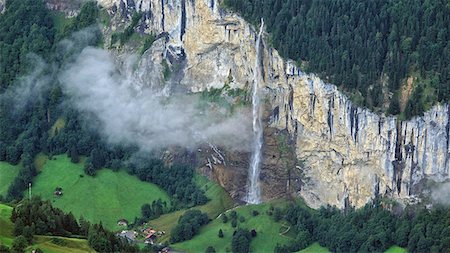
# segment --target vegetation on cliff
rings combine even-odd
[[[60,24],[55,24],[60,19],[51,19],[52,15],[43,1],[24,1],[12,0],[8,2],[6,12],[0,16],[0,23],[2,28],[10,26],[9,30],[0,30],[0,50],[9,55],[11,50],[24,56],[34,52],[38,57],[32,62],[18,61],[18,69],[8,68],[11,62],[1,62],[0,75],[5,77],[2,82],[3,91],[0,96],[0,161],[5,161],[13,165],[21,164],[21,170],[4,195],[6,200],[20,199],[28,185],[38,173],[33,159],[40,153],[50,156],[67,153],[73,163],[78,163],[81,155],[87,157],[84,163],[84,170],[87,175],[95,176],[98,170],[106,167],[116,170],[126,167],[127,172],[137,176],[141,180],[155,183],[169,193],[175,208],[187,207],[206,203],[207,199],[202,191],[195,186],[193,168],[178,164],[167,166],[159,159],[151,158],[147,155],[128,161],[137,150],[136,146],[108,145],[96,130],[88,126],[101,124],[94,119],[86,123],[86,118],[69,103],[70,97],[62,92],[61,84],[55,69],[71,62],[76,55],[85,47],[98,45],[100,39],[97,32],[89,30],[89,35],[82,33],[71,37],[74,43],[59,41],[84,28],[96,25],[99,21],[99,11],[96,3],[89,1],[84,4],[77,16]],[[26,29],[36,27],[37,40],[44,35],[52,38],[44,50],[31,48],[35,39],[20,36],[29,36]],[[21,18],[20,13],[31,12],[31,18],[24,14],[28,18]],[[56,25],[60,26],[56,35],[55,29]],[[53,63],[47,65],[41,59]],[[139,15],[133,22],[135,23],[140,19]],[[20,82],[15,78],[21,76]]]
[[[450,46],[448,42],[450,38],[450,6],[446,0],[430,1],[408,0],[386,1],[357,1],[347,0],[343,1],[297,0],[284,1],[278,0],[224,0],[225,5],[238,12],[246,19],[255,24],[263,18],[270,35],[270,41],[282,56],[293,59],[307,72],[319,73],[324,79],[339,86],[345,90],[354,94],[352,97],[362,105],[372,108],[386,108],[385,103],[390,102],[389,113],[398,114],[401,108],[399,100],[403,92],[408,96],[412,91],[404,111],[407,117],[420,114],[431,105],[438,101],[446,103],[450,100]],[[407,78],[412,76],[416,78],[414,86],[402,91],[407,82]]]

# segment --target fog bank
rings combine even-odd
[[[141,84],[130,72],[132,68],[118,64],[116,59],[108,51],[87,46],[76,58],[59,76],[64,92],[71,97],[71,103],[79,110],[85,114],[86,120],[93,122],[99,121],[100,125],[96,126],[100,132],[104,136],[112,143],[123,143],[136,144],[146,151],[174,146],[193,148],[208,142],[231,149],[244,151],[249,149],[251,142],[251,116],[247,109],[236,110],[232,115],[224,109],[216,106],[199,107],[199,95],[173,94],[167,97],[145,85]]]

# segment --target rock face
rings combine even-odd
[[[276,51],[264,44],[264,56],[261,63],[264,70],[265,93],[268,101],[264,158],[261,177],[263,198],[267,199],[286,192],[293,191],[303,196],[310,206],[315,207],[326,204],[342,207],[349,205],[360,207],[376,195],[386,195],[402,200],[414,200],[418,194],[415,187],[424,178],[440,182],[450,178],[449,163],[449,148],[450,114],[448,105],[438,105],[420,117],[402,122],[394,117],[380,116],[352,104],[346,96],[339,92],[335,86],[326,84],[316,76],[304,74],[289,61],[283,60]],[[98,0],[99,3],[110,9],[110,13],[122,15],[123,19],[129,19],[131,11],[136,10],[144,12],[143,31],[160,35],[162,42],[155,43],[153,47],[163,47],[164,58],[173,66],[178,64],[177,84],[192,92],[197,92],[214,87],[222,87],[232,76],[232,82],[228,84],[233,88],[247,88],[251,86],[256,57],[255,47],[256,35],[255,29],[238,16],[219,9],[217,0]],[[246,161],[233,167],[231,174],[226,175],[227,165],[217,163],[210,166],[214,178],[239,197],[245,188],[241,179],[228,182],[231,177],[247,175]],[[287,153],[277,156],[281,143],[275,141],[283,131],[290,136],[283,141],[290,143],[294,150],[292,157]]]
[[[83,2],[82,0],[45,0],[47,8],[51,10],[63,12],[66,16],[71,17],[75,16],[78,14]]]
[[[0,0],[0,14],[4,12],[5,0]]]
[[[438,105],[421,117],[402,122],[393,117],[379,116],[367,110],[355,106],[332,85],[325,84],[316,77],[287,69],[287,82],[279,81],[289,86],[280,85],[273,97],[274,104],[279,104],[274,111],[272,126],[279,128],[287,128],[296,138],[296,152],[298,159],[304,162],[303,170],[306,176],[305,183],[300,193],[312,206],[316,207],[324,203],[344,206],[349,203],[357,206],[361,206],[378,194],[390,196],[396,198],[414,200],[417,194],[415,187],[422,179],[427,178],[440,182],[449,178],[449,105]]]

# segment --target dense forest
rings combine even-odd
[[[202,226],[210,222],[207,214],[202,212],[198,210],[188,210],[179,218],[178,223],[171,232],[171,242],[174,243],[183,241],[191,239],[197,234]]]
[[[343,212],[334,207],[321,207],[317,212],[298,205],[292,205],[283,210],[279,210],[280,218],[283,218],[292,225],[296,235],[294,242],[289,245],[278,245],[274,252],[292,252],[308,247],[311,243],[316,241],[334,252],[383,252],[393,245],[397,245],[405,248],[410,252],[450,252],[450,208],[438,207],[431,210],[414,207],[407,207],[402,213],[397,215],[387,210],[378,200],[358,210],[350,209]]]
[[[59,68],[71,62],[78,53],[87,46],[97,46],[102,40],[98,26],[99,8],[95,2],[86,2],[76,17],[65,20],[63,24],[59,24],[42,0],[8,0],[6,6],[6,10],[0,17],[0,108],[0,161],[6,161],[15,165],[21,163],[22,169],[11,185],[6,196],[1,196],[7,201],[21,198],[25,189],[37,174],[33,159],[39,152],[50,156],[67,153],[73,163],[78,163],[81,155],[87,157],[85,164],[85,173],[93,177],[100,168],[125,169],[131,174],[137,175],[141,180],[155,183],[172,195],[172,208],[190,207],[208,202],[203,192],[197,187],[193,180],[194,172],[193,168],[179,164],[167,166],[159,159],[152,154],[144,154],[140,158],[133,156],[138,149],[132,146],[110,145],[103,140],[95,129],[89,128],[89,124],[95,125],[99,122],[87,122],[82,112],[73,109],[68,96],[63,93],[58,78]],[[87,28],[92,36],[83,36],[83,40],[79,39],[75,33]],[[64,127],[52,128],[57,120],[64,121]],[[61,43],[65,39],[69,39],[76,43]]]
[[[345,91],[351,93],[354,101],[368,107],[386,109],[383,103],[390,100],[388,112],[392,114],[399,114],[401,109],[399,100],[401,88],[411,76],[417,77],[412,93],[403,111],[406,117],[420,114],[436,101],[448,102],[450,97],[450,4],[445,0],[428,1],[414,0],[381,1],[349,0],[332,0],[328,1],[314,0],[224,0],[225,5],[243,15],[244,18],[257,25],[263,17],[272,45],[278,49],[281,55],[295,60],[304,71],[318,73],[326,80],[339,86]]]

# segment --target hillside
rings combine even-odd
[[[34,249],[39,248],[45,253],[64,253],[69,252],[71,253],[96,252],[88,245],[87,240],[83,239],[69,238],[64,237],[44,236],[34,236],[34,243],[27,248],[25,252],[30,252]],[[12,212],[12,207],[6,205],[0,204],[0,243],[9,247],[12,245],[14,238],[13,232],[14,228],[14,224],[10,221],[10,217]]]
[[[13,208],[9,206],[2,204],[0,204],[0,243],[1,243],[7,246],[11,246],[14,237],[13,233],[14,225],[10,220],[11,213]]]
[[[275,222],[267,213],[271,205],[272,206],[278,206],[271,203],[267,203],[260,205],[248,205],[229,210],[220,215],[230,215],[230,210],[236,210],[238,217],[244,217],[245,221],[243,222],[238,222],[239,228],[254,229],[258,232],[257,236],[252,240],[250,248],[251,252],[272,252],[277,244],[286,244],[296,236],[293,234],[280,234],[288,229],[290,227],[282,222]],[[230,221],[224,224],[220,216],[201,229],[200,233],[192,239],[188,241],[175,244],[173,246],[176,250],[191,252],[202,252],[209,246],[213,246],[217,252],[228,252],[231,248],[231,240],[233,233],[236,229],[232,227]],[[222,229],[224,235],[223,239],[218,237],[218,233],[219,229]],[[251,215],[254,210],[260,213],[256,216]],[[277,205],[283,204],[285,202],[281,202]]]
[[[450,46],[447,42],[450,38],[450,6],[446,0],[431,1],[407,0],[388,1],[384,0],[375,2],[362,0],[330,1],[317,0],[307,1],[250,0],[252,1],[225,0],[224,4],[239,13],[247,20],[257,25],[263,17],[270,36],[270,41],[283,57],[294,59],[304,71],[318,73],[325,80],[339,86],[350,94],[354,102],[381,111],[388,111],[391,115],[403,112],[406,118],[421,114],[437,102],[447,103],[450,99]]]
[[[6,162],[0,162],[0,193],[3,197],[7,194],[9,186],[10,186],[14,179],[18,174],[20,170],[20,166],[14,166]]]
[[[200,210],[206,213],[210,219],[216,219],[219,215],[227,210],[231,209],[234,205],[233,201],[229,195],[221,186],[214,182],[213,182],[202,176],[196,175],[195,180],[196,184],[203,190],[205,190],[205,195],[210,199],[205,205],[198,206],[191,208]],[[182,215],[188,210],[181,210],[162,215],[162,216],[156,219],[149,221],[149,224],[159,230],[166,231],[166,234],[158,239],[161,241],[167,241],[170,237],[170,232],[175,226],[181,215]]]
[[[168,195],[154,184],[140,181],[136,176],[132,176],[123,171],[115,172],[109,169],[100,170],[95,177],[91,177],[85,174],[83,170],[83,163],[75,164],[71,163],[69,158],[65,155],[60,155],[54,157],[46,163],[39,175],[35,178],[32,191],[34,195],[40,195],[43,199],[51,201],[54,206],[59,208],[66,212],[72,212],[78,219],[81,215],[88,221],[97,223],[101,221],[106,228],[114,230],[121,228],[117,226],[117,221],[124,218],[133,223],[135,217],[141,217],[141,206],[144,204],[150,204],[155,200],[160,199],[170,204],[170,200]],[[56,187],[61,187],[63,195],[60,198],[54,195]]]

